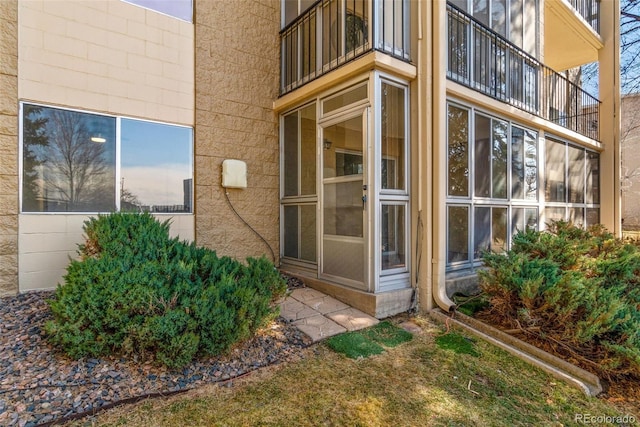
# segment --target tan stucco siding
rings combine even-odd
[[[18,149],[17,140],[18,130],[17,107],[17,53],[18,49],[17,34],[17,18],[18,4],[17,0],[0,1],[0,264],[1,268],[0,281],[0,295],[15,294],[18,290],[18,257],[17,253],[18,235]]]
[[[240,215],[268,241],[277,256],[279,237],[279,180],[278,119],[272,108],[279,86],[279,2],[271,0],[237,0],[232,2],[222,1],[197,1],[195,26],[196,40],[196,113],[195,148],[196,242],[214,249],[220,254],[241,258],[265,254],[269,257],[269,249],[255,234],[234,215],[226,201],[221,183],[221,163],[227,158],[245,161],[247,165],[248,189],[229,189],[229,197]]]

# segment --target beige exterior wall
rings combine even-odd
[[[18,52],[18,94],[20,100],[191,126],[194,121],[194,71],[193,24],[118,0],[70,1],[29,0],[18,3],[18,34],[20,42]],[[82,242],[82,225],[88,216],[75,214],[21,214],[19,220],[19,275],[20,291],[54,288],[60,282],[70,258],[76,256],[77,244]],[[194,240],[194,215],[173,216],[171,233],[187,240]],[[17,210],[17,177],[12,192]],[[17,150],[17,128],[10,145]],[[17,171],[17,155],[12,164]],[[12,107],[15,115],[17,100]],[[168,217],[159,214],[161,220]]]
[[[194,91],[193,52],[193,24],[118,0],[68,1],[29,0],[19,2],[19,78],[18,87],[20,99],[189,125],[193,124]]]
[[[248,187],[244,189],[229,189],[229,198],[240,215],[269,242],[277,258],[279,251],[279,158],[278,117],[271,107],[278,95],[279,79],[279,40],[280,2],[271,0],[238,0],[234,1],[197,1],[195,28],[196,50],[195,206],[197,243],[212,248],[222,255],[230,255],[242,259],[248,256],[270,255],[269,249],[251,230],[236,217],[225,199],[225,190],[221,186],[221,164],[224,159],[237,159],[247,162]]]
[[[621,101],[621,119],[622,123],[621,130],[622,162],[622,202],[623,210],[622,214],[623,222],[623,230],[640,231],[640,94],[634,94],[622,97]]]
[[[70,258],[77,258],[77,245],[84,242],[83,223],[91,217],[87,215],[31,214],[20,216],[19,220],[20,234],[19,238],[20,256],[20,265],[19,280],[21,292],[53,288],[61,282]],[[193,241],[194,219],[193,215],[178,215],[174,216],[156,215],[160,222],[171,218],[171,236],[178,236],[182,239]]]
[[[17,20],[18,4],[17,0],[2,0],[0,4],[0,273],[0,296],[14,294],[18,291],[18,258],[17,254],[18,234],[18,153],[17,138],[18,130],[17,107],[17,53],[18,49],[17,34]]]

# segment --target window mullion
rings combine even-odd
[[[121,175],[121,117],[116,117],[116,138],[115,161],[115,181],[116,185],[115,198],[116,196],[115,205],[115,210],[120,212],[121,206],[121,192],[122,188]]]

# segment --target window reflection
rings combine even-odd
[[[507,134],[508,124],[505,122],[493,119],[493,142],[492,147],[493,151],[492,156],[492,197],[494,198],[507,199]]]
[[[475,118],[475,159],[474,163],[475,171],[475,197],[491,197],[491,159],[490,124],[491,120],[487,117],[476,113]]]
[[[469,208],[466,206],[448,206],[448,233],[447,252],[448,250],[447,262],[452,263],[462,261],[468,261],[469,257]]]
[[[507,249],[507,207],[496,207],[480,206],[474,208],[474,259],[480,259],[484,251],[502,252]]]
[[[546,145],[546,166],[545,189],[545,200],[553,202],[565,202],[566,197],[565,193],[566,183],[565,185],[566,162],[565,145],[551,140],[547,140]]]
[[[545,210],[545,217],[546,215],[545,221],[548,223],[558,221],[563,221],[566,219],[565,216],[565,208],[563,207],[547,207]]]
[[[512,211],[511,234],[512,238],[519,232],[530,230],[538,230],[538,216],[537,209],[533,208],[513,208]]]
[[[586,226],[590,226],[595,225],[600,223],[600,212],[599,208],[587,208],[586,211]]]
[[[537,200],[537,146],[536,142],[537,136],[534,132],[513,126],[512,128],[511,145],[511,169],[512,185],[511,183],[512,198],[516,199]]]
[[[155,212],[191,212],[191,193],[192,183],[191,178],[192,140],[190,128],[137,120],[123,119],[121,125],[121,172],[120,185],[122,210],[137,210]]]
[[[585,153],[584,149],[571,146],[568,146],[568,203],[584,203],[585,183]]]
[[[469,180],[469,153],[468,155],[469,144],[468,139],[469,135],[468,114],[468,110],[449,105],[448,110],[448,194],[451,196],[468,196]]]
[[[127,210],[175,213],[192,213],[192,128],[138,120],[127,119],[36,105],[22,104],[22,212],[109,212],[117,209],[116,196],[120,193],[120,209]],[[120,151],[120,163],[116,162],[116,146]],[[120,175],[120,181],[116,182],[117,171]]]
[[[53,108],[24,104],[23,109],[23,212],[99,212],[110,211],[115,208],[115,167],[116,127],[115,118]]]
[[[569,222],[570,222],[577,226],[582,227],[585,225],[584,216],[584,209],[582,208],[573,208],[569,209]]]
[[[592,152],[587,152],[587,165],[586,188],[586,195],[587,203],[600,204],[599,181],[599,154]]]
[[[125,0],[126,2],[140,6],[149,9],[190,22],[192,22],[193,13],[192,10],[192,0],[173,0],[169,1],[165,0]]]
[[[491,207],[476,207],[474,210],[474,259],[478,259],[482,256],[482,252],[491,250]]]
[[[524,176],[525,186],[525,198],[528,200],[537,200],[538,197],[537,192],[538,188],[537,149],[537,134],[529,130],[525,130],[524,151],[525,149],[525,172]]]
[[[507,208],[492,207],[492,220],[491,229],[492,233],[491,250],[494,252],[500,253],[506,251],[508,242],[507,239]]]

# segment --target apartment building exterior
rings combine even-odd
[[[11,293],[55,287],[82,237],[82,222],[95,213],[126,209],[146,210],[172,221],[172,233],[238,258],[271,253],[284,271],[306,277],[307,283],[380,318],[414,307],[449,309],[458,277],[475,273],[483,250],[504,251],[515,232],[526,227],[543,228],[548,220],[565,219],[586,225],[600,222],[620,233],[618,39],[618,1],[560,0],[411,1],[407,0],[266,0],[157,2],[153,0],[47,1],[2,1],[2,95],[0,113],[1,187],[2,293]],[[567,71],[594,61],[599,63],[600,100],[586,93]],[[229,158],[246,162],[247,188],[222,187],[220,176],[223,162]]]
[[[640,146],[640,93],[633,93],[622,96],[621,101],[621,140],[622,162],[622,220],[623,230],[630,235],[635,237],[640,229],[640,152],[638,149]]]

